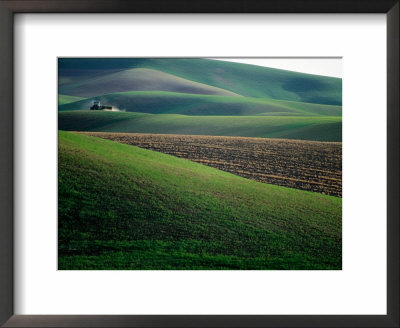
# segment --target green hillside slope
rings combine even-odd
[[[188,80],[156,70],[143,68],[134,68],[94,78],[59,87],[60,92],[65,94],[84,97],[91,97],[107,93],[130,91],[137,90],[141,91],[145,90],[149,91],[153,90],[178,92],[196,94],[224,95],[227,96],[239,96],[230,91],[204,84]]]
[[[58,104],[59,106],[75,102],[77,102],[84,99],[84,98],[81,97],[71,96],[59,94],[58,97]]]
[[[89,109],[94,99],[99,100],[103,103],[125,111],[159,114],[210,115],[226,115],[230,116],[249,115],[305,115],[310,116],[314,115],[341,116],[342,114],[341,106],[325,105],[260,98],[196,95],[192,94],[152,91],[137,91],[135,92],[125,92],[108,94],[65,104],[66,105],[59,106],[59,110],[85,110]]]
[[[341,199],[329,196],[255,182],[212,168],[171,156],[110,141],[66,132],[59,132],[59,202],[58,216],[59,269],[323,269],[341,269]]]
[[[66,111],[59,112],[58,119],[59,129],[63,130],[84,131],[123,132],[130,132],[172,134],[210,135],[221,136],[264,137],[324,141],[341,141],[342,130],[341,117],[325,116],[299,117],[301,116],[191,116],[171,114],[151,114],[103,111]]]
[[[151,69],[170,74],[174,76],[230,91],[243,96],[252,97],[270,98],[295,101],[337,105],[342,105],[342,80],[338,78],[327,77],[294,72],[251,65],[228,62],[217,60],[185,58],[111,58],[59,58],[59,80],[66,80],[70,82],[62,85],[66,88],[70,85],[79,82],[86,78],[89,84],[92,79],[91,74],[94,80],[102,70],[105,74],[109,74],[110,70],[117,70],[121,72],[128,69],[137,68]],[[101,94],[127,90],[110,90],[101,92]],[[79,94],[83,92],[76,89]],[[64,93],[74,95],[74,93]]]

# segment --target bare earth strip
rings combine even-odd
[[[183,158],[206,165],[250,179],[262,182],[341,197],[342,193],[342,142],[322,142],[295,140],[240,137],[234,137],[152,134],[118,133],[88,132],[78,132],[83,134],[95,136],[168,154]]]

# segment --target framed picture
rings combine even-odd
[[[315,327],[350,326],[399,327],[399,291],[398,287],[399,151],[399,5],[398,1],[308,2],[289,0],[282,2],[203,2],[189,5],[181,2],[92,1],[88,3],[61,1],[0,1],[1,85],[1,220],[0,323],[6,327],[70,326],[75,327],[126,326],[216,326]]]

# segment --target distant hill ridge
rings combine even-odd
[[[228,96],[239,96],[238,94],[216,87],[201,83],[195,82],[153,69],[143,68],[128,69],[98,77],[91,78],[80,82],[60,87],[60,92],[63,93],[81,97],[91,97],[106,93],[129,91],[150,91],[154,90],[161,91],[168,91],[193,94],[202,94]]]
[[[100,94],[116,92],[142,90],[154,90],[216,95],[233,96],[241,95],[247,97],[265,98],[333,105],[342,105],[342,80],[337,78],[314,75],[251,65],[216,60],[192,58],[59,58],[59,93],[71,96],[91,97]]]
[[[130,91],[126,92],[120,92],[102,95],[90,98],[77,98],[78,101],[65,102],[59,105],[59,111],[80,110],[88,110],[95,99],[100,101],[117,109],[129,112],[137,112],[159,114],[209,115],[244,116],[244,115],[291,116],[320,116],[342,116],[342,106],[325,105],[261,98],[239,97],[216,95],[193,94],[158,91]],[[64,99],[63,94],[59,98]]]

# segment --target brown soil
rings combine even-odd
[[[88,132],[82,134],[95,136],[168,154],[183,158],[206,165],[250,179],[262,182],[341,197],[342,193],[342,143],[334,142],[321,142],[294,140],[259,138],[180,135]]]

